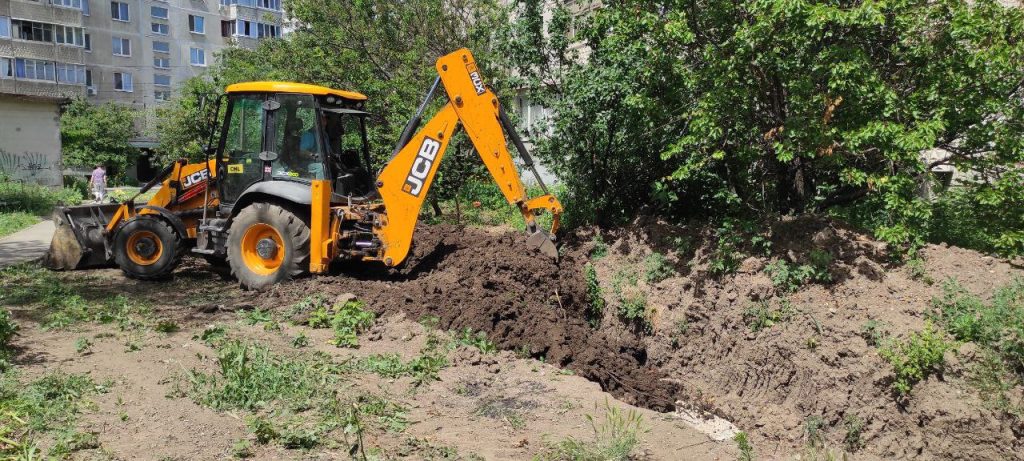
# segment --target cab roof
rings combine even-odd
[[[227,93],[257,92],[280,93],[295,93],[310,94],[320,96],[332,95],[345,99],[357,101],[367,100],[367,96],[357,92],[338,90],[321,86],[301,83],[289,82],[267,81],[260,81],[258,82],[246,82],[229,85],[226,89]]]

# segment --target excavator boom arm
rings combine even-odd
[[[529,198],[507,146],[506,129],[511,130],[510,124],[502,122],[503,115],[496,95],[485,85],[472,55],[467,49],[462,49],[438,59],[436,67],[449,101],[444,107],[401,147],[378,177],[377,186],[384,203],[386,214],[375,229],[383,245],[382,260],[389,266],[400,264],[408,254],[419,213],[454,131],[461,124],[500,190],[510,204],[517,207],[523,215],[528,232],[533,233],[528,241],[554,257],[554,247],[550,236],[556,231],[562,208],[557,198],[549,194],[533,198]],[[553,214],[553,227],[549,233],[537,228],[536,216],[543,209]]]

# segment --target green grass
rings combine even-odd
[[[419,386],[439,379],[439,372],[448,365],[447,358],[447,349],[442,345],[440,337],[431,331],[428,335],[426,344],[421,350],[418,356],[408,362],[403,363],[400,357],[396,354],[372,355],[355,362],[355,367],[360,370],[374,373],[386,378],[391,379],[402,377],[412,377],[415,386]]]
[[[78,416],[93,407],[88,397],[97,393],[106,392],[106,387],[95,383],[86,375],[67,374],[59,372],[49,374],[30,382],[21,381],[13,370],[0,374],[0,459],[14,459],[23,460],[43,458],[43,440],[50,444],[47,450],[48,458],[63,459],[76,450],[99,447],[95,435],[77,431]]]
[[[942,368],[945,352],[954,348],[955,344],[947,341],[942,333],[928,321],[922,331],[913,333],[906,341],[889,340],[879,351],[880,355],[892,366],[895,377],[893,384],[893,389],[899,396],[907,395],[916,383]]]
[[[1024,280],[1018,278],[995,291],[991,301],[987,302],[968,292],[954,280],[948,281],[943,286],[943,295],[933,300],[934,318],[951,335],[958,340],[978,344],[983,356],[975,366],[970,380],[989,403],[998,408],[1019,418],[1024,417],[1024,402],[1011,399],[1012,389],[1024,381]]]
[[[493,342],[489,340],[486,333],[482,331],[474,332],[471,328],[467,328],[457,333],[454,339],[455,344],[471,347],[475,347],[485,354],[492,354],[497,352],[497,347]]]
[[[652,326],[651,319],[653,312],[649,309],[646,291],[642,290],[637,286],[639,278],[638,274],[632,270],[624,269],[615,274],[612,281],[612,287],[618,301],[618,315],[628,322],[634,323],[645,331],[650,331]]]
[[[633,409],[626,411],[610,405],[606,401],[604,405],[605,411],[605,418],[599,425],[591,414],[586,416],[593,433],[592,440],[582,440],[574,438],[568,438],[549,448],[536,458],[545,461],[625,461],[631,459],[640,443],[640,434],[644,432],[642,416]]]
[[[747,434],[744,432],[738,432],[733,439],[736,442],[739,453],[737,457],[737,461],[753,461],[755,457],[754,451],[752,446],[749,442]]]
[[[15,212],[0,212],[0,237],[6,236],[31,226],[41,221],[39,217],[33,214],[19,211]]]
[[[11,212],[20,211],[35,215],[49,215],[55,206],[61,203],[68,205],[78,205],[83,199],[81,192],[72,188],[57,189],[34,184],[10,181],[0,175],[0,212]]]
[[[6,370],[11,366],[10,361],[12,353],[10,349],[10,343],[17,334],[20,328],[18,324],[14,322],[9,311],[0,307],[0,373]]]
[[[676,271],[671,264],[663,254],[657,252],[653,252],[644,259],[644,278],[647,283],[651,284],[656,283],[676,275]]]
[[[830,283],[833,279],[828,269],[833,259],[830,253],[819,250],[812,250],[809,256],[809,263],[800,265],[792,264],[784,260],[777,260],[767,265],[765,271],[771,279],[775,287],[787,293],[795,292],[802,286],[812,282],[823,283]]]
[[[218,369],[211,373],[194,370],[188,373],[186,395],[201,405],[218,410],[246,411],[250,413],[246,418],[248,429],[258,444],[276,443],[291,449],[307,449],[344,443],[352,450],[362,449],[362,432],[368,428],[397,432],[403,431],[409,424],[405,407],[382,396],[355,392],[347,396],[344,390],[352,388],[347,382],[356,367],[335,363],[326,354],[280,354],[261,344],[227,339],[219,346],[217,360]]]

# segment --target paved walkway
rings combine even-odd
[[[51,240],[55,230],[53,220],[45,220],[39,223],[3,238],[0,238],[0,268],[23,262],[41,258],[49,248]]]

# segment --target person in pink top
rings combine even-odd
[[[93,194],[95,203],[101,203],[105,197],[106,193],[107,179],[106,173],[102,165],[97,165],[93,171],[90,178],[89,184]]]

